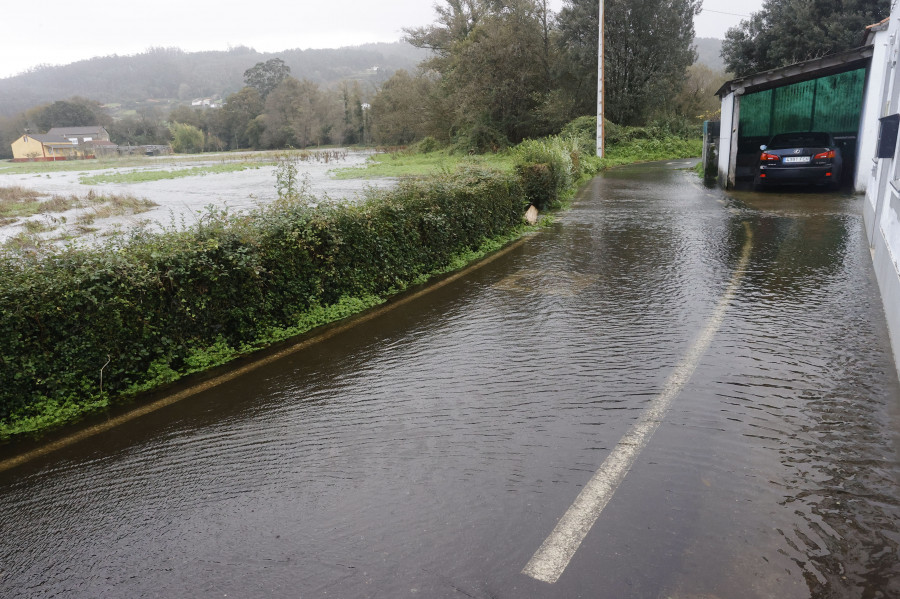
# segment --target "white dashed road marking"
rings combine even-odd
[[[636,460],[662,422],[673,401],[691,378],[699,362],[722,324],[726,312],[738,289],[749,261],[753,233],[745,222],[747,236],[740,259],[727,289],[719,301],[701,334],[665,383],[663,391],[644,412],[639,420],[618,443],[557,524],[553,530],[522,571],[526,575],[538,580],[552,584],[558,580],[582,542]]]

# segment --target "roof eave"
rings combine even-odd
[[[753,74],[726,82],[715,94],[721,98],[732,93],[742,95],[799,82],[867,66],[873,54],[873,45],[867,45],[839,53],[790,65],[776,69]]]

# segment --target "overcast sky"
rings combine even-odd
[[[7,77],[41,64],[65,64],[97,56],[136,54],[152,47],[178,47],[187,51],[226,50],[230,46],[246,45],[261,51],[277,51],[296,48],[328,48],[380,41],[397,41],[402,35],[402,28],[428,24],[434,21],[433,0],[251,0],[246,2],[225,0],[146,0],[142,2],[115,0],[68,0],[14,1],[4,2],[0,43],[0,78]],[[726,30],[740,22],[741,17],[731,13],[746,15],[761,8],[762,0],[704,0],[704,11],[695,22],[697,36],[722,38]],[[549,0],[554,11],[562,6],[564,0]]]

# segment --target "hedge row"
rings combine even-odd
[[[35,257],[11,252],[0,257],[0,436],[40,427],[107,405],[110,398],[154,387],[303,329],[303,322],[316,325],[316,315],[327,307],[340,310],[352,298],[369,305],[433,272],[446,268],[455,255],[477,248],[484,240],[508,234],[520,224],[525,207],[521,182],[513,174],[470,169],[421,181],[409,181],[388,192],[375,192],[362,204],[307,207],[307,197],[280,201],[247,216],[212,212],[190,230],[134,234],[98,249],[68,249]]]

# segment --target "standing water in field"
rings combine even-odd
[[[20,173],[0,165],[0,188],[19,187],[42,194],[47,201],[52,195],[71,201],[59,208],[13,218],[5,218],[0,204],[0,243],[24,232],[39,232],[44,239],[65,239],[87,235],[99,237],[113,230],[144,224],[151,227],[192,225],[211,207],[220,210],[243,211],[276,199],[276,156],[270,152],[250,152],[186,158],[148,158],[137,163],[128,160],[127,166],[116,166],[114,160],[109,168],[88,171],[56,170],[36,162],[34,172]],[[288,153],[296,158],[298,184],[305,185],[309,194],[323,201],[354,201],[370,187],[392,187],[397,180],[387,178],[367,180],[357,179],[336,179],[332,172],[336,169],[363,165],[373,152],[365,151],[323,151]],[[107,206],[124,203],[130,207],[111,211]],[[84,161],[77,164],[93,167],[100,163]],[[104,199],[109,196],[113,201],[91,201],[90,197]],[[142,204],[138,209],[130,208],[138,203]]]

